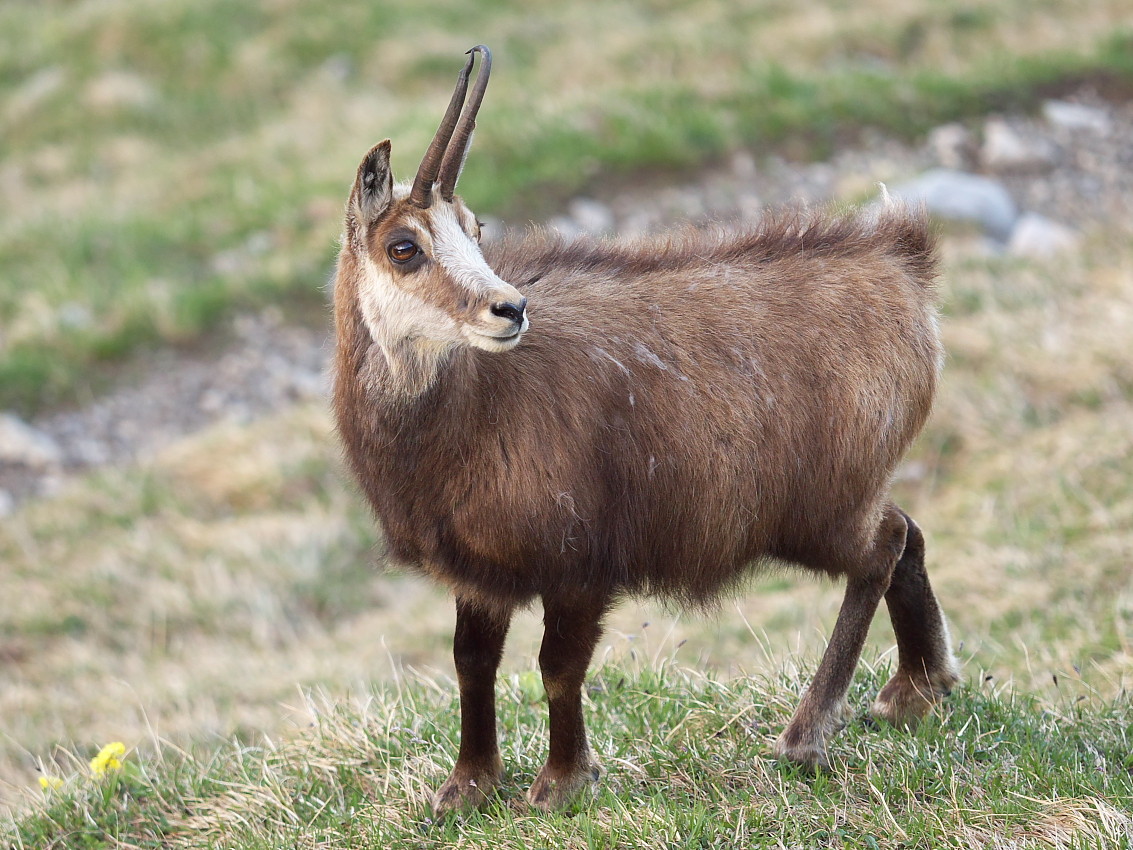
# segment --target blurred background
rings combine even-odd
[[[574,234],[631,236],[687,221],[743,223],[782,203],[870,204],[878,186],[929,203],[943,229],[942,326],[949,355],[937,410],[897,480],[897,497],[928,533],[930,566],[972,687],[1019,688],[1054,702],[1114,698],[1133,678],[1133,1],[859,0],[644,0],[640,2],[303,2],[299,0],[9,0],[0,6],[0,717],[0,801],[35,782],[37,762],[112,740],[206,744],[287,727],[303,687],[346,693],[413,668],[448,672],[453,603],[423,581],[384,570],[380,538],[342,467],[325,399],[329,317],[326,295],[346,194],[362,154],[389,136],[396,175],[411,176],[447,102],[466,49],[482,41],[494,50],[493,76],[460,190],[493,233],[538,222]],[[614,615],[600,658],[666,658],[735,675],[811,663],[830,631],[841,589],[787,573],[762,578],[710,617],[627,604]],[[533,669],[540,627],[537,610],[521,617],[509,646],[508,672]],[[866,660],[892,663],[892,633],[880,615]]]

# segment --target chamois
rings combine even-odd
[[[929,415],[942,356],[934,304],[935,244],[923,215],[896,207],[856,217],[809,213],[771,215],[746,232],[682,234],[629,241],[563,240],[539,231],[482,246],[477,218],[454,192],[489,76],[491,53],[482,45],[470,50],[446,114],[411,184],[393,184],[388,139],[363,158],[348,198],[334,292],[336,338],[334,412],[346,456],[382,528],[391,557],[452,588],[456,606],[454,653],[460,700],[461,738],[455,768],[432,801],[443,812],[481,803],[498,783],[503,767],[497,742],[494,682],[512,612],[540,597],[546,626],[539,661],[549,707],[549,755],[526,797],[544,810],[560,806],[598,773],[581,714],[581,687],[607,611],[624,595],[651,595],[684,605],[706,605],[762,566],[785,563],[847,581],[844,601],[816,675],[774,748],[779,757],[808,766],[825,764],[827,740],[842,724],[846,694],[875,610],[884,596],[896,634],[899,666],[871,708],[875,716],[898,725],[914,725],[958,679],[947,627],[926,575],[922,531],[887,495],[894,469]],[[467,105],[468,81],[478,53],[481,67]]]

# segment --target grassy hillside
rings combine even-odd
[[[756,3],[696,2],[481,4],[436,0],[408,4],[349,0],[333,7],[297,0],[250,3],[192,0],[63,3],[19,1],[0,8],[0,179],[6,204],[0,238],[0,406],[28,410],[74,398],[106,374],[100,365],[140,346],[192,341],[234,306],[284,299],[313,307],[331,259],[345,190],[362,152],[383,136],[393,137],[395,171],[410,175],[443,110],[464,50],[481,40],[496,49],[496,72],[462,190],[481,212],[520,217],[546,211],[570,192],[620,174],[686,168],[739,147],[811,157],[869,126],[908,136],[955,117],[1034,104],[1038,96],[1088,78],[1128,92],[1133,81],[1129,7],[1123,0],[1000,3],[987,0]]]
[[[450,769],[460,728],[450,684],[408,674],[381,691],[360,693],[352,702],[307,695],[302,707],[304,728],[256,746],[231,745],[206,758],[149,746],[123,757],[121,767],[95,777],[78,756],[65,777],[53,777],[42,803],[19,822],[8,838],[16,848],[155,848],[490,847],[638,848],[681,847],[935,848],[1038,847],[1119,848],[1133,847],[1133,706],[1128,702],[1047,707],[980,686],[963,689],[942,713],[912,735],[853,722],[841,735],[831,772],[812,777],[767,758],[768,748],[803,689],[790,675],[722,681],[680,668],[637,666],[633,673],[608,665],[591,678],[587,703],[593,741],[606,772],[597,788],[560,814],[529,812],[521,798],[544,757],[546,725],[537,677],[513,676],[499,692],[508,778],[486,812],[439,820],[430,818],[428,795]],[[860,705],[885,679],[873,670],[853,691]]]
[[[940,716],[912,738],[854,722],[834,747],[834,774],[810,779],[766,760],[833,623],[842,589],[790,575],[766,575],[711,617],[690,617],[630,603],[615,612],[600,651],[588,709],[608,772],[604,792],[560,817],[533,818],[515,804],[541,759],[545,721],[533,668],[540,628],[537,610],[517,618],[500,691],[513,778],[489,814],[441,825],[427,822],[422,802],[454,756],[455,686],[448,680],[452,601],[417,579],[383,572],[380,540],[341,468],[325,405],[305,403],[250,425],[224,424],[182,440],[132,467],[99,470],[0,522],[0,802],[13,807],[0,843],[20,847],[207,846],[663,846],[1129,846],[1133,656],[1133,358],[1133,235],[1126,221],[1090,226],[1078,252],[1039,262],[989,255],[966,233],[947,235],[941,289],[948,363],[936,410],[898,485],[898,499],[927,531],[931,573],[958,642],[966,683]],[[1132,78],[1128,1],[783,3],[500,4],[343,2],[332,15],[311,3],[103,2],[0,4],[0,406],[32,410],[89,393],[127,351],[205,340],[226,310],[274,303],[318,322],[346,186],[368,144],[390,135],[401,175],[411,173],[448,96],[464,48],[483,40],[496,50],[495,72],[462,188],[481,211],[523,219],[594,183],[686,169],[738,147],[815,157],[871,126],[910,139],[935,122],[1029,103],[1086,77],[1108,91],[1128,91]],[[860,709],[892,660],[892,634],[879,617],[853,697]],[[122,771],[91,782],[85,762],[111,740],[129,747]],[[64,781],[42,792],[44,774]]]
[[[724,690],[718,711],[730,718],[749,704],[775,707],[750,743],[742,769],[759,770],[758,794],[737,783],[718,789],[720,770],[739,756],[713,748],[689,766],[680,801],[649,820],[634,813],[655,788],[634,790],[628,766],[597,809],[547,827],[514,809],[437,831],[422,827],[421,799],[453,754],[452,735],[428,725],[451,723],[455,686],[448,680],[452,602],[418,579],[375,571],[381,548],[366,512],[341,471],[326,408],[310,403],[246,427],[230,423],[181,441],[137,467],[104,471],[74,482],[60,496],[29,503],[0,527],[6,603],[0,609],[2,795],[25,810],[14,829],[43,831],[67,847],[80,822],[147,834],[203,812],[190,830],[284,818],[292,826],[250,826],[225,846],[272,847],[327,800],[326,818],[307,838],[353,829],[358,847],[388,843],[386,828],[435,838],[523,842],[533,833],[570,846],[599,846],[608,829],[705,830],[722,847],[721,825],[703,813],[717,803],[730,813],[726,828],[799,841],[809,828],[844,839],[848,816],[855,830],[845,846],[871,847],[865,835],[892,835],[876,794],[903,800],[934,770],[951,771],[960,744],[931,724],[915,743],[882,733],[894,755],[871,769],[880,785],[871,785],[844,764],[871,764],[879,738],[856,725],[835,746],[836,776],[811,785],[762,761],[832,626],[841,588],[792,575],[766,576],[712,617],[679,616],[646,604],[616,611],[597,660],[621,668],[712,670],[721,682],[676,679],[663,714],[634,721],[661,725]],[[966,684],[944,712],[945,726],[998,748],[983,769],[1017,771],[993,780],[1014,792],[941,799],[935,784],[919,796],[941,806],[928,815],[909,804],[894,818],[906,834],[955,835],[953,846],[978,846],[988,836],[1084,835],[1121,828],[1129,765],[1106,774],[1130,752],[1128,689],[1133,677],[1133,602],[1128,569],[1133,552],[1132,378],[1126,343],[1133,335],[1133,238],[1093,233],[1083,253],[1040,264],[980,256],[963,237],[946,239],[944,336],[950,357],[937,409],[898,488],[898,498],[927,529],[931,572],[960,647]],[[343,695],[370,682],[393,682],[359,747],[384,760],[386,735],[414,735],[427,742],[402,761],[346,763],[347,787],[319,785],[314,797],[294,800],[296,782],[326,782],[331,756],[306,767],[290,744],[261,756],[255,747],[311,720],[304,687],[331,693],[321,713],[351,716]],[[540,628],[537,611],[519,616],[509,643],[502,694],[527,693],[519,719],[506,710],[504,725],[523,723],[512,801],[540,755],[541,713],[533,670]],[[143,786],[108,791],[81,779],[83,761],[116,739],[135,749]],[[670,765],[669,742],[617,731],[634,706],[614,710],[599,736],[653,749],[632,762]],[[45,815],[26,814],[41,771],[71,779]],[[980,725],[990,716],[1028,738],[1033,758],[1054,757],[1049,776],[1020,761],[1006,732]],[[881,669],[892,663],[892,634],[880,616],[867,653]],[[1079,761],[1095,739],[1116,741],[1101,751],[1106,771],[1082,774]],[[976,795],[992,780],[963,773],[948,787]],[[854,687],[859,709],[879,675],[865,672]],[[624,846],[648,846],[646,834],[629,832]],[[1064,846],[1122,846],[1114,843],[1068,840]],[[1083,777],[1101,784],[1060,790]],[[301,806],[297,822],[279,806]],[[200,753],[182,766],[179,751]],[[802,821],[779,818],[780,805]]]

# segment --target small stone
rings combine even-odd
[[[678,218],[689,220],[697,219],[705,214],[704,200],[699,191],[694,187],[671,187],[662,191],[657,198],[658,206],[668,215]]]
[[[970,168],[975,158],[976,145],[971,133],[966,127],[957,123],[950,123],[935,128],[928,134],[927,145],[939,165],[945,168],[962,170]]]
[[[58,466],[62,460],[62,453],[59,447],[51,437],[11,414],[0,412],[0,463],[18,465],[37,470],[42,470]]]
[[[1048,170],[1053,167],[1055,160],[1055,152],[1049,143],[1033,138],[1026,138],[1020,134],[1001,118],[993,117],[986,122],[984,129],[984,141],[980,151],[980,159],[985,169],[994,172],[1035,172]]]
[[[944,219],[977,223],[988,233],[1001,240],[1007,240],[1019,215],[1016,204],[1002,184],[989,178],[949,169],[933,169],[908,182],[890,187],[889,192],[895,198],[911,203],[924,203],[930,213]]]
[[[0,518],[9,516],[13,514],[15,510],[15,501],[13,496],[6,490],[0,488]]]
[[[58,313],[58,321],[61,326],[70,329],[82,329],[89,328],[93,323],[93,317],[88,306],[75,302],[67,302],[59,306]]]
[[[764,209],[764,205],[760,196],[749,192],[744,192],[739,195],[736,200],[736,206],[738,214],[743,221],[757,221],[762,217]]]
[[[61,474],[48,474],[39,479],[36,491],[36,495],[42,498],[52,498],[59,495],[62,491],[66,480]]]
[[[1112,128],[1112,122],[1108,113],[1100,108],[1066,101],[1048,100],[1043,105],[1043,115],[1047,122],[1054,126],[1073,131],[1087,131],[1106,136]]]
[[[1017,256],[1035,258],[1045,258],[1076,250],[1081,240],[1080,234],[1070,228],[1035,213],[1028,212],[1021,216],[1015,226],[1007,246],[1008,253]]]
[[[198,401],[199,410],[211,414],[216,414],[223,410],[227,400],[225,395],[222,391],[215,388],[209,388],[202,393]]]
[[[296,369],[291,372],[287,392],[290,398],[302,400],[313,400],[327,397],[330,389],[323,373],[309,370]]]
[[[355,63],[348,53],[339,53],[331,56],[320,66],[320,72],[326,76],[338,82],[346,82],[355,72]]]
[[[488,215],[480,215],[481,231],[481,241],[486,243],[498,240],[504,236],[506,229],[502,220],[494,216]]]
[[[639,208],[629,212],[622,217],[619,232],[619,236],[630,238],[642,236],[651,232],[657,225],[656,215],[651,211]]]
[[[570,240],[582,235],[583,231],[576,221],[572,217],[560,215],[551,218],[545,222],[547,228],[558,233],[566,239]]]
[[[748,150],[738,150],[732,154],[730,162],[731,167],[731,171],[736,177],[747,180],[755,177],[757,172],[757,165],[754,157]]]
[[[586,198],[575,198],[568,206],[569,213],[582,231],[593,235],[604,235],[613,231],[615,224],[614,215],[607,205],[597,200]]]

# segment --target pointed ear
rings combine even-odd
[[[350,211],[360,227],[364,230],[378,218],[388,207],[392,199],[392,175],[390,167],[391,142],[387,139],[374,147],[369,151],[360,164],[350,197]]]

